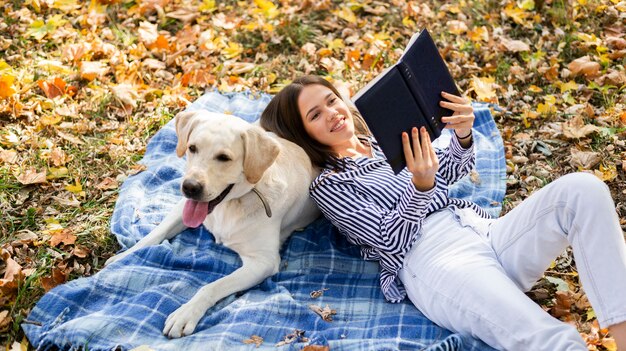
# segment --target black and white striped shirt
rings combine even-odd
[[[412,176],[407,168],[395,175],[374,138],[370,137],[364,140],[371,145],[372,157],[344,158],[339,161],[344,170],[337,172],[330,167],[322,170],[321,174],[311,183],[310,194],[323,213],[346,237],[349,242],[360,246],[362,257],[367,260],[378,260],[380,265],[380,284],[386,299],[391,302],[400,302],[405,298],[406,292],[397,276],[405,256],[421,230],[423,220],[431,213],[448,206],[455,206],[459,208],[472,208],[482,217],[489,218],[488,214],[477,205],[466,200],[448,197],[448,186],[467,174],[474,167],[475,157],[473,145],[466,149],[462,147],[456,137],[452,137],[449,146],[443,150],[435,149],[440,164],[436,179],[436,187],[426,192],[418,191],[411,181]]]

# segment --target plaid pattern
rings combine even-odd
[[[251,289],[225,298],[209,310],[201,320],[193,335],[171,340],[161,334],[167,315],[190,299],[200,287],[237,269],[242,262],[234,252],[214,242],[213,236],[203,228],[189,229],[169,241],[139,251],[89,277],[77,279],[55,288],[42,297],[27,319],[41,324],[21,324],[30,342],[39,350],[57,349],[130,350],[145,345],[154,350],[256,350],[255,344],[244,344],[243,340],[257,334],[265,340],[259,349],[280,350],[301,350],[306,344],[329,345],[331,350],[492,350],[482,342],[447,331],[429,321],[407,300],[397,304],[386,303],[379,286],[377,263],[361,260],[357,247],[349,245],[327,220],[320,218],[303,231],[295,232],[282,248],[280,272]],[[131,177],[122,185],[111,224],[112,231],[124,248],[128,248],[154,228],[181,196],[179,188],[185,162],[175,156],[176,137],[173,124],[169,123],[150,140],[143,162],[148,170]],[[476,136],[478,155],[477,164],[481,182],[478,186],[464,179],[454,190],[457,196],[474,200],[496,216],[501,208],[490,205],[503,199],[505,169],[502,141],[487,107],[477,107]],[[250,121],[257,119],[271,97],[247,93],[229,94],[209,92],[192,104],[190,110],[203,108],[220,112],[227,111]],[[308,308],[310,304],[336,309],[332,322],[326,322]],[[301,339],[281,347],[274,346],[296,329],[303,330],[307,341]],[[310,292],[325,289],[321,297],[313,299]]]

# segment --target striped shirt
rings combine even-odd
[[[478,206],[470,201],[448,197],[448,186],[465,176],[475,165],[474,145],[464,150],[456,137],[452,137],[449,146],[443,150],[435,149],[439,162],[439,169],[436,175],[436,185],[433,189],[423,192],[416,189],[411,180],[412,176],[406,167],[398,175],[394,174],[379,146],[373,137],[367,137],[364,141],[370,145],[372,150],[372,157],[345,158],[338,160],[342,171],[336,172],[330,167],[324,168],[321,173],[310,185],[310,195],[324,214],[352,244],[359,245],[362,257],[367,260],[380,261],[380,284],[384,295],[389,302],[400,302],[405,298],[406,292],[397,276],[405,256],[418,236],[424,220],[429,214],[448,206],[455,206],[459,208],[471,208],[482,217],[489,219],[489,215]]]

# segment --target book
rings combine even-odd
[[[401,136],[402,132],[407,132],[411,137],[411,128],[425,126],[433,141],[439,136],[445,125],[440,118],[444,116],[451,116],[453,111],[440,107],[439,102],[443,99],[440,92],[444,91],[459,96],[461,96],[452,77],[432,38],[425,28],[413,35],[398,62],[385,70],[356,93],[352,101],[361,115],[380,146],[395,174],[399,173],[406,166]]]

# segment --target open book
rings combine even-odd
[[[413,35],[403,54],[397,63],[385,70],[357,93],[352,99],[380,146],[394,172],[398,173],[406,166],[401,137],[402,131],[411,134],[411,128],[425,126],[433,141],[439,136],[446,123],[441,123],[441,117],[452,115],[453,111],[440,107],[438,103],[442,100],[441,91],[461,96],[446,65],[428,31],[425,29]]]

